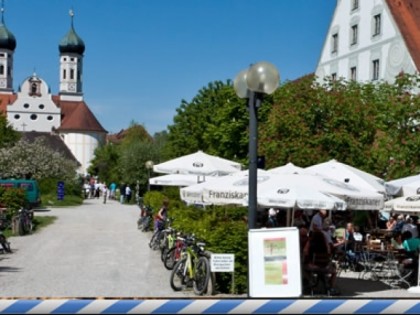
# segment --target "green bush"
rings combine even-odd
[[[7,208],[8,210],[7,214],[10,218],[11,217],[16,214],[17,211],[27,203],[24,190],[20,188],[13,188],[15,187],[8,188],[0,187],[0,202],[1,206]]]

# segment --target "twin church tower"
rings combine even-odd
[[[13,57],[17,44],[15,36],[7,28],[4,21],[4,9],[1,7],[0,40],[0,111],[7,116],[7,120],[14,129],[23,133],[24,135],[30,133],[38,136],[42,135],[59,138],[71,152],[74,157],[80,164],[79,173],[86,174],[96,148],[105,141],[107,132],[101,125],[84,101],[83,92],[83,59],[85,48],[84,42],[77,34],[73,26],[74,13],[70,11],[71,26],[68,32],[61,40],[58,47],[59,51],[59,95],[52,95],[46,82],[34,73],[23,81],[16,93],[13,88]]]

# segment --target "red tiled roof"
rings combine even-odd
[[[102,126],[88,107],[84,101],[63,101],[59,99],[59,96],[53,96],[53,100],[61,109],[62,120],[61,121],[61,126],[57,129],[60,131],[68,131],[73,130],[78,131],[97,132],[101,132],[108,133]]]
[[[7,112],[7,105],[11,104],[16,100],[17,96],[16,94],[0,94],[0,112],[6,114]]]
[[[420,0],[386,0],[387,4],[407,46],[411,56],[413,59],[418,71],[420,68]]]

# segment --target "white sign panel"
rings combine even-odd
[[[234,270],[234,254],[211,254],[211,258],[210,262],[211,272],[233,272]]]

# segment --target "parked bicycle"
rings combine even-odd
[[[33,211],[25,208],[21,208],[18,212],[17,217],[18,220],[17,231],[20,236],[31,233],[33,228],[32,217],[33,219]]]
[[[184,250],[186,246],[185,238],[178,235],[175,240],[173,246],[167,252],[164,258],[164,265],[166,269],[171,270],[173,269],[176,263],[181,257],[181,255]]]
[[[153,219],[152,213],[153,215],[153,209],[149,206],[140,205],[141,212],[140,210],[140,216],[138,220],[137,221],[137,226],[142,232],[146,232],[150,230]]]
[[[166,222],[161,220],[156,220],[155,223],[155,230],[153,234],[149,243],[149,247],[153,250],[156,250],[162,248],[162,244],[165,234],[164,229],[165,231],[165,225],[170,224],[170,219],[167,219]]]
[[[4,232],[5,230],[10,228],[11,226],[11,220],[8,219],[6,214],[5,212],[1,212],[0,217],[0,240],[1,250],[4,252],[8,253],[12,253],[11,247],[10,246],[10,242],[9,242],[4,234]]]
[[[176,263],[171,273],[170,280],[170,285],[174,291],[179,291],[186,287],[192,286],[195,294],[200,295],[204,294],[207,290],[210,276],[210,266],[208,258],[205,255],[204,249],[205,243],[200,242],[196,242],[194,237],[187,237],[185,240],[187,246],[181,255],[181,259]]]

